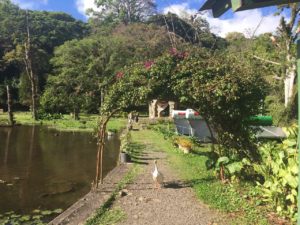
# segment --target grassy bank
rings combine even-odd
[[[157,132],[150,130],[144,130],[139,132],[134,132],[132,136],[134,142],[141,143],[146,141],[152,143],[155,147],[164,151],[168,154],[168,159],[171,165],[179,174],[183,180],[184,180],[192,186],[198,198],[203,202],[211,206],[211,207],[230,214],[233,220],[233,224],[268,224],[266,217],[266,206],[257,206],[255,201],[250,196],[252,187],[245,184],[223,184],[214,176],[213,172],[206,169],[205,163],[207,159],[207,155],[209,154],[209,146],[205,145],[196,149],[195,150],[194,154],[184,154],[173,146],[170,141],[164,139],[162,135]]]
[[[98,115],[94,115],[80,114],[80,120],[75,120],[69,115],[63,115],[61,119],[44,120],[34,121],[30,113],[26,112],[16,112],[14,115],[17,124],[28,125],[43,125],[48,126],[54,128],[58,130],[67,131],[79,131],[92,132],[96,128],[97,124]],[[126,126],[126,120],[122,118],[112,118],[108,124],[108,130],[119,130]],[[0,114],[0,124],[8,124],[7,118],[7,114]]]

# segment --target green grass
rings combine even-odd
[[[125,218],[126,218],[126,214],[120,209],[112,209],[103,214],[100,221],[95,224],[100,225],[110,225],[115,224],[121,221]]]
[[[168,159],[172,167],[179,172],[181,178],[192,186],[198,198],[203,202],[211,206],[211,207],[227,213],[231,213],[233,220],[231,224],[260,224],[258,225],[268,224],[266,217],[266,207],[256,206],[255,200],[249,200],[249,192],[253,187],[239,183],[233,184],[222,184],[215,176],[212,171],[206,169],[205,163],[208,158],[209,150],[209,146],[205,145],[195,150],[194,154],[184,154],[173,146],[169,140],[164,139],[162,135],[157,132],[150,130],[146,130],[138,132],[134,132],[132,138],[134,142],[147,142],[153,144],[153,147],[165,151],[168,155]]]
[[[80,114],[80,120],[75,120],[69,115],[63,115],[63,119],[44,120],[34,121],[30,113],[28,112],[17,112],[13,115],[15,116],[16,123],[24,125],[44,125],[63,131],[80,131],[93,132],[97,125],[98,115],[94,115]],[[108,124],[108,130],[113,130],[117,131],[126,126],[126,119],[120,118],[112,118]],[[0,124],[8,124],[7,118],[7,114],[0,114]]]
[[[125,213],[120,209],[113,209],[111,208],[114,202],[119,191],[126,187],[126,185],[134,180],[137,175],[141,172],[141,167],[135,164],[128,172],[124,178],[119,182],[116,188],[107,201],[96,211],[95,215],[90,218],[86,221],[85,225],[110,225],[120,221],[125,218]]]

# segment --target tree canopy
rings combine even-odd
[[[90,10],[90,13],[92,13],[94,18],[93,19],[99,20],[105,23],[109,22],[110,23],[122,23],[126,25],[131,23],[144,21],[150,16],[154,14],[156,6],[153,0],[96,0],[95,2],[98,8],[96,11]]]

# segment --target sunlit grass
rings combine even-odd
[[[71,115],[63,115],[61,119],[43,120],[34,121],[30,113],[28,112],[15,112],[14,115],[17,124],[28,125],[45,125],[59,130],[74,131],[81,131],[92,132],[96,129],[97,125],[98,115],[94,114],[93,115],[89,114],[80,114],[80,120],[74,120]],[[126,119],[120,118],[112,118],[108,124],[108,130],[113,130],[117,131],[121,129],[126,126]],[[8,124],[8,118],[7,114],[0,114],[0,124]]]

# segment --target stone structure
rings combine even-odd
[[[168,101],[153,99],[149,104],[149,118],[151,119],[165,117],[171,117],[172,113],[172,111],[176,109],[176,103],[173,101]]]

